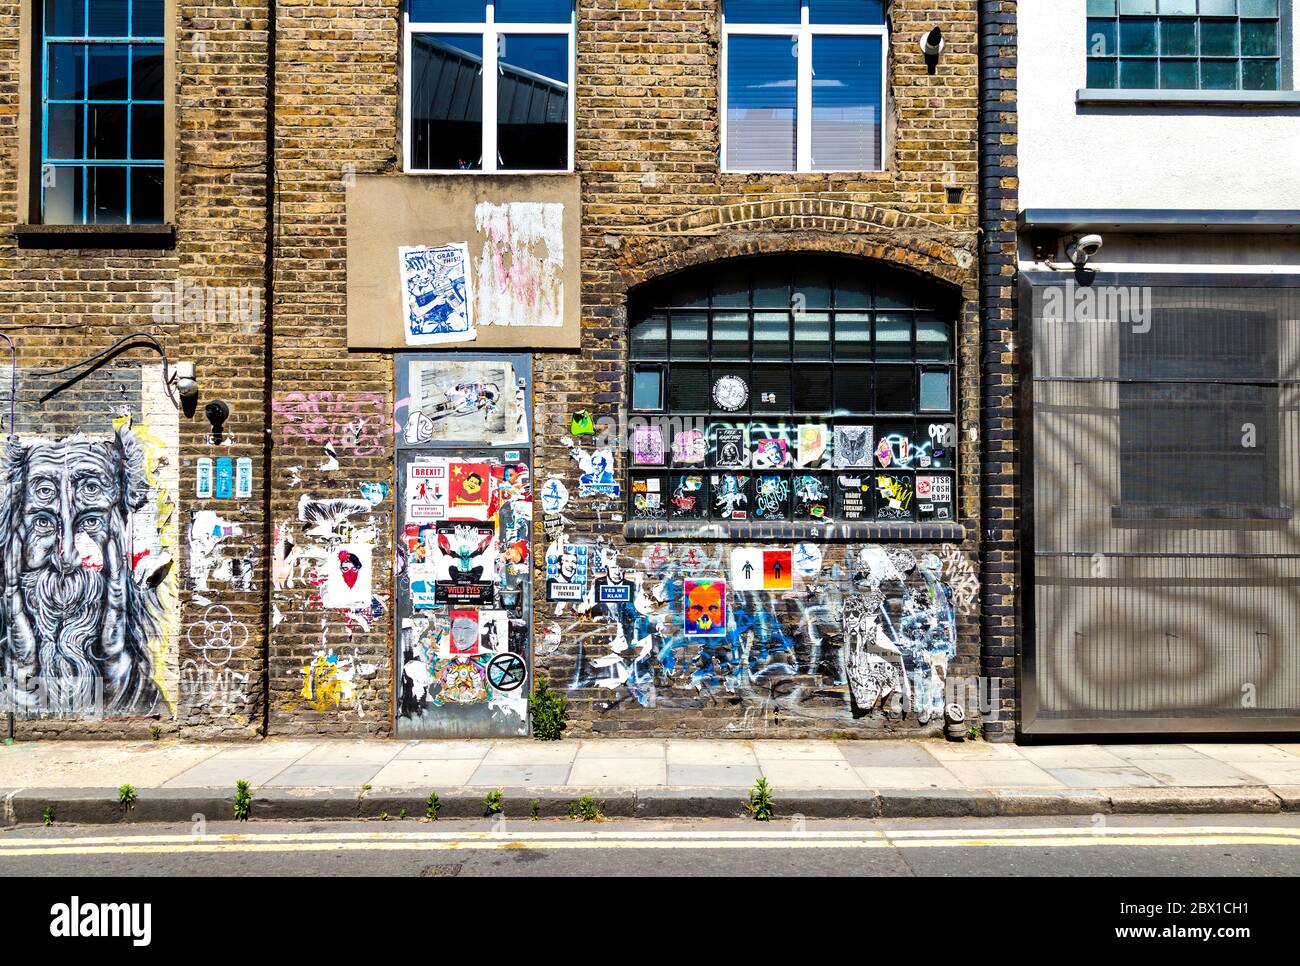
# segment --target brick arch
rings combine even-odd
[[[752,202],[687,214],[622,237],[618,283],[622,294],[649,282],[694,267],[747,255],[817,253],[857,256],[912,273],[960,290],[969,290],[975,279],[974,233],[958,233],[919,218],[858,203],[795,199],[781,202]]]

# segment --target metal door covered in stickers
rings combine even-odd
[[[527,696],[531,686],[531,570],[529,546],[532,519],[530,430],[531,356],[467,354],[398,355],[396,378],[399,420],[402,424],[397,453],[395,695],[396,733],[402,737],[463,737],[518,736],[528,734]]]

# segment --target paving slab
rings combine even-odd
[[[320,747],[322,742],[293,739],[284,739],[270,738],[260,741],[229,743],[220,746],[216,758],[225,758],[230,757],[245,761],[262,760],[296,760]]]
[[[485,763],[496,764],[567,764],[572,762],[577,754],[578,746],[577,742],[542,742],[529,739],[496,740],[485,757]]]
[[[837,743],[829,741],[816,740],[798,741],[781,741],[765,740],[754,742],[750,746],[760,763],[768,760],[777,761],[829,761],[843,763],[845,760]]]
[[[413,760],[395,760],[382,767],[368,782],[375,788],[416,787],[435,791],[442,787],[466,785],[475,771],[480,767],[479,759],[458,759],[436,760],[417,759]]]
[[[1165,759],[1188,758],[1201,759],[1205,757],[1185,744],[1171,743],[1145,745],[1123,744],[1109,744],[1102,746],[1110,753],[1130,762],[1134,759]]]
[[[554,764],[504,764],[485,761],[475,771],[466,784],[470,786],[492,787],[542,785],[562,786],[566,784],[571,767],[568,763]]]
[[[864,790],[868,787],[849,764],[842,760],[824,760],[766,759],[760,756],[760,767],[763,775],[774,788],[805,790],[814,789],[853,789]]]
[[[1064,784],[1036,765],[1025,761],[1006,761],[977,760],[961,762],[947,762],[946,767],[968,788],[980,789],[994,787],[1046,787],[1063,788]]]
[[[666,743],[659,739],[629,739],[603,738],[592,740],[584,740],[579,743],[576,761],[584,758],[601,759],[619,759],[634,758],[664,760],[666,756]]]
[[[1073,789],[1094,789],[1100,787],[1162,787],[1161,781],[1142,769],[1131,766],[1098,768],[1048,768],[1044,769],[1056,780]]]
[[[974,742],[928,742],[925,747],[940,763],[1001,760],[1021,762],[1025,760],[1018,746],[1008,743]]]
[[[1284,785],[1300,785],[1300,759],[1293,759],[1289,762],[1281,761],[1236,761],[1231,764],[1232,768],[1255,779],[1260,783]]]
[[[1300,765],[1300,757],[1272,745],[1235,743],[1211,743],[1209,744],[1188,744],[1189,748],[1218,761],[1230,763],[1247,762],[1287,762]]]
[[[1214,787],[1168,787],[1164,788],[1120,788],[1098,789],[1110,799],[1112,812],[1119,814],[1204,813],[1226,814],[1237,813],[1273,813],[1281,810],[1281,800],[1266,788]]]
[[[705,740],[686,740],[670,739],[667,744],[666,757],[669,765],[740,764],[757,766],[757,757],[749,746],[742,742]]]
[[[667,766],[662,758],[593,758],[580,755],[575,762],[569,775],[567,784],[574,787],[624,785],[636,787],[645,786],[659,786],[667,784]]]
[[[105,740],[93,742],[49,741],[0,745],[0,781],[11,787],[118,787],[123,784],[131,784],[139,788],[160,786],[177,775],[211,757],[227,746],[170,742],[118,742]]]
[[[323,742],[314,749],[298,759],[298,764],[307,765],[336,764],[385,764],[395,758],[405,748],[405,743],[393,741],[337,741]]]
[[[757,765],[718,763],[675,763],[669,758],[667,781],[669,786],[705,786],[739,788],[749,789],[757,781],[761,774]]]
[[[1067,745],[1054,746],[1026,746],[1019,748],[1024,759],[1046,769],[1076,769],[1121,767],[1127,765],[1127,760],[1111,752],[1100,746],[1092,745],[1071,746]]]
[[[1130,764],[1147,772],[1168,786],[1217,787],[1242,786],[1262,783],[1231,765],[1203,757],[1195,759],[1168,758],[1164,759],[1131,759]]]
[[[393,760],[439,760],[482,759],[492,749],[492,741],[486,740],[462,739],[464,740],[422,740],[414,741],[401,750]]]
[[[383,766],[379,762],[363,763],[308,764],[297,763],[290,765],[266,783],[264,787],[302,787],[359,789],[363,784],[371,783],[374,776]]]
[[[959,779],[944,767],[858,767],[854,769],[866,787],[871,788],[961,789],[965,787]]]
[[[899,767],[932,768],[939,764],[938,759],[928,751],[929,743],[873,740],[869,741],[839,743],[839,749],[842,757],[855,767]]]
[[[267,783],[293,764],[293,759],[258,759],[246,760],[216,756],[185,771],[164,783],[162,788],[192,788],[208,786],[233,786],[238,780],[245,780],[256,786]]]

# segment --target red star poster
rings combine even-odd
[[[473,520],[488,520],[489,510],[492,474],[490,464],[484,463],[452,462],[449,470],[448,501],[450,519]]]

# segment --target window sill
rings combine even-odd
[[[629,540],[644,541],[705,541],[752,542],[765,541],[832,542],[883,541],[906,542],[965,542],[968,530],[958,522],[916,522],[894,523],[860,522],[839,524],[790,521],[766,523],[748,521],[731,523],[683,520],[679,521],[631,521],[624,524],[624,537]]]
[[[1076,104],[1084,106],[1123,106],[1132,105],[1251,109],[1278,107],[1300,109],[1300,91],[1291,90],[1277,91],[1244,91],[1117,89],[1082,88],[1076,92]]]
[[[174,224],[127,225],[65,225],[19,224],[12,227],[12,235],[17,239],[19,248],[32,249],[149,249],[169,250],[175,248],[176,228]]]
[[[1225,506],[1221,505],[1201,506],[1173,506],[1142,504],[1111,505],[1111,520],[1117,524],[1164,523],[1194,525],[1201,523],[1213,523],[1230,522],[1238,524],[1250,521],[1269,522],[1288,521],[1294,518],[1294,508],[1282,505],[1262,506]]]

